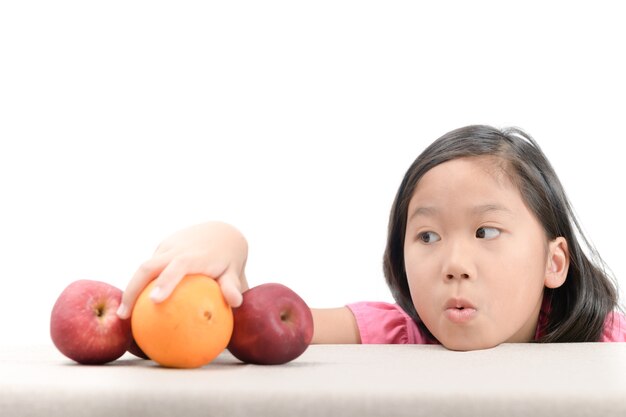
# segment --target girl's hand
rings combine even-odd
[[[169,237],[160,244],[152,258],[143,263],[129,282],[123,295],[122,302],[117,313],[121,319],[129,318],[138,296],[151,281],[156,279],[156,284],[149,297],[155,302],[161,302],[167,298],[185,275],[192,274],[204,274],[217,280],[228,304],[236,308],[242,303],[242,294],[248,287],[244,272],[248,249],[247,242],[241,233],[230,225],[219,222],[209,222],[184,229]]]

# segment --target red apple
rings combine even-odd
[[[149,359],[149,358],[138,345],[134,339],[134,337],[131,342],[131,344],[128,349],[128,352],[139,358],[144,359]]]
[[[293,291],[284,285],[273,283],[266,283],[250,289],[244,292],[242,305],[238,308],[233,309],[234,321],[234,328],[228,349],[235,357],[244,362],[256,364],[281,364],[291,361],[299,356],[306,350],[310,343],[313,335],[313,320],[311,312],[306,303]]]
[[[131,324],[131,341],[130,346],[129,346],[127,351],[137,357],[143,359],[150,359],[144,351],[140,348],[135,339],[132,335],[132,319],[128,320]]]
[[[61,293],[52,309],[50,327],[52,341],[62,354],[75,361],[82,364],[103,364],[117,359],[123,355],[131,345],[132,339],[130,320],[121,320],[116,313],[121,301],[122,290],[103,282],[88,280],[79,280],[72,283]]]

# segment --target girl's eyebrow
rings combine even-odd
[[[472,214],[484,214],[490,212],[503,212],[506,214],[513,214],[512,210],[502,205],[496,204],[486,204],[480,205],[471,209]]]
[[[480,215],[491,212],[501,212],[509,215],[514,213],[510,209],[502,205],[498,204],[482,204],[469,209],[469,212],[474,215]],[[420,216],[427,217],[432,217],[436,216],[440,212],[439,208],[432,206],[420,206],[415,209],[409,218],[409,221],[416,217]]]
[[[430,217],[434,217],[439,211],[436,207],[425,207],[421,206],[423,207],[417,207],[413,212],[409,218],[409,221],[418,216]]]

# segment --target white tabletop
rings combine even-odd
[[[598,344],[505,344],[490,350],[454,353],[439,346],[411,345],[312,345],[299,359],[285,365],[265,366],[241,364],[226,351],[212,363],[200,369],[190,370],[167,369],[128,354],[116,361],[104,366],[77,365],[64,357],[52,346],[17,348],[0,348],[0,416],[177,416],[386,416],[568,416],[626,416],[626,343]]]

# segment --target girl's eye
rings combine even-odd
[[[423,232],[418,235],[418,238],[421,242],[426,243],[433,243],[440,240],[441,238],[437,233],[433,232]]]
[[[476,238],[483,239],[492,239],[498,237],[500,234],[500,230],[496,228],[486,227],[481,227],[477,229],[476,234]]]

